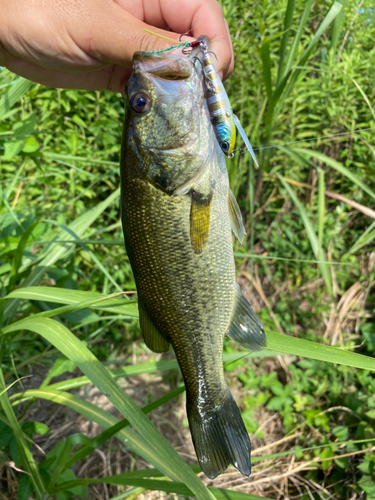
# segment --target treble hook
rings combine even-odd
[[[200,64],[203,70],[204,67],[202,61],[198,58],[200,57],[194,56],[196,57],[193,57],[194,64],[196,60],[197,61],[200,63]]]
[[[212,54],[214,55],[217,61],[218,61],[218,59],[215,53],[216,52],[210,51],[207,50],[207,54],[211,53]]]
[[[191,28],[189,31],[180,35],[179,39],[180,43],[182,41],[182,37],[187,36],[188,36],[188,35],[192,30]]]

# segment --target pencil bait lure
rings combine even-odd
[[[205,37],[200,37],[194,44],[199,45],[202,51],[202,62],[203,70],[206,86],[206,99],[212,124],[221,149],[227,157],[232,158],[237,155],[234,154],[234,149],[236,138],[236,127],[245,144],[247,149],[250,153],[257,168],[259,168],[253,149],[239,120],[232,110],[227,94],[210,56],[209,45],[209,40]]]

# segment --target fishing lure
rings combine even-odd
[[[201,37],[195,42],[191,42],[191,47],[193,48],[199,45],[202,50],[202,61],[204,77],[205,77],[207,97],[206,98],[211,120],[213,125],[218,142],[224,154],[232,159],[236,138],[236,127],[240,134],[257,167],[259,168],[253,149],[239,120],[232,110],[230,104],[226,91],[211,59],[210,54],[214,52],[209,51],[206,40],[208,41],[206,37]]]

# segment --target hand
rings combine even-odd
[[[225,80],[233,70],[233,54],[229,31],[220,6],[216,0],[19,0],[0,0],[0,65],[28,79],[53,87],[122,92],[130,75],[133,52],[140,50],[159,50],[170,47],[172,43],[145,32],[145,28],[178,41],[179,34],[188,32],[194,39],[206,34],[211,41],[211,49],[219,60],[215,64],[219,73]]]

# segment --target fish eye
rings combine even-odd
[[[228,142],[226,141],[222,141],[220,144],[220,146],[222,150],[224,153],[228,152],[230,146]]]
[[[136,112],[141,113],[142,113],[148,110],[150,105],[150,98],[144,93],[136,93],[131,99],[130,103],[132,107]]]

